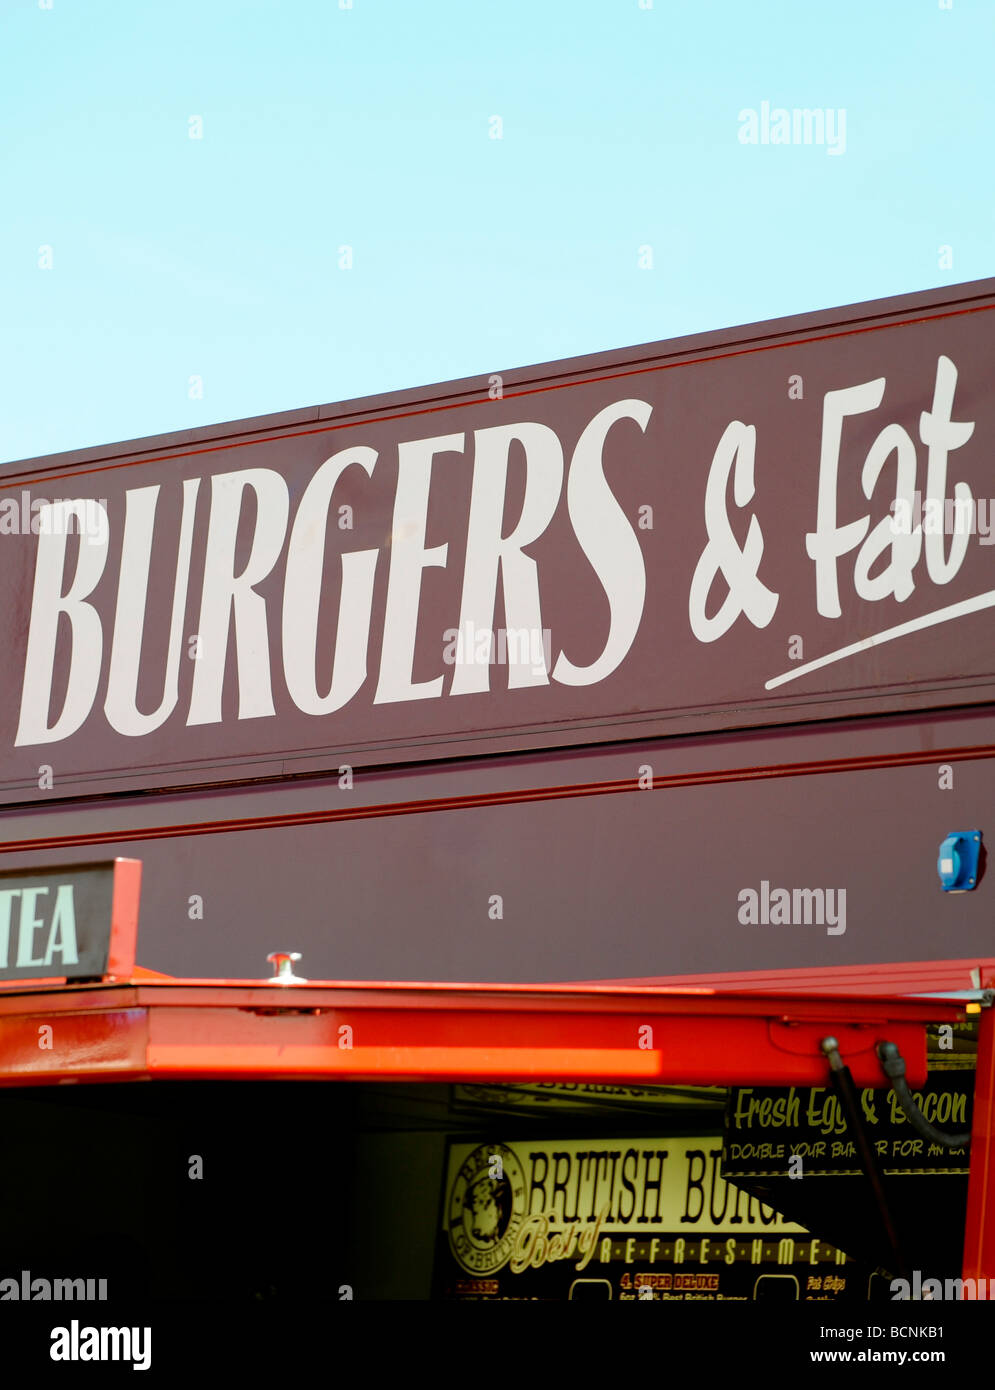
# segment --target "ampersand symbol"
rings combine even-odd
[[[705,524],[708,541],[701,555],[692,580],[689,597],[689,619],[694,636],[701,642],[711,642],[725,634],[742,612],[756,627],[763,628],[769,623],[777,607],[778,595],[765,586],[757,575],[764,548],[763,534],[756,516],[751,517],[745,544],[741,550],[724,508],[729,476],[734,467],[734,497],[737,507],[744,507],[754,496],[754,464],[756,429],[739,421],[731,421],[715,450],[706,487],[705,504]],[[709,619],[705,610],[713,583],[721,572],[729,591],[716,614]]]

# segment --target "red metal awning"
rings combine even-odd
[[[258,981],[170,980],[162,977],[121,984],[5,989],[0,995],[0,1085],[147,1079],[271,1078],[381,1080],[608,1080],[662,1084],[820,1085],[828,1075],[820,1041],[833,1034],[858,1086],[884,1085],[874,1046],[881,1040],[895,1041],[906,1058],[911,1085],[926,1081],[926,1023],[963,1020],[970,1006],[963,1001],[849,994],[720,990],[704,986],[516,985],[309,982],[277,985]]]

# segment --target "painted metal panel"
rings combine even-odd
[[[337,780],[8,812],[0,819],[4,859],[23,868],[119,853],[143,860],[143,902],[137,961],[148,968],[180,976],[259,977],[273,950],[301,950],[300,972],[312,978],[519,982],[648,978],[729,971],[842,970],[884,963],[992,959],[991,873],[969,894],[943,894],[936,871],[937,848],[952,827],[979,826],[990,844],[995,787],[995,748],[976,742],[991,725],[986,715],[940,721],[867,722],[752,733],[746,747],[726,736],[381,772],[343,786]],[[790,920],[781,921],[773,908],[775,889],[790,893]]]

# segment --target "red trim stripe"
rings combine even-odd
[[[651,788],[642,788],[635,778],[388,803],[366,806],[158,826],[74,833],[69,835],[34,837],[0,842],[0,853],[25,853],[37,850],[102,845],[198,835],[283,828],[389,816],[419,814],[563,799],[777,778],[876,770],[894,767],[994,758],[995,744],[969,747],[854,757],[825,761],[751,767],[655,776]]]

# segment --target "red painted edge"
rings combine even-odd
[[[995,1278],[995,1141],[995,1010],[985,1010],[980,1022],[975,1090],[962,1278],[967,1279]]]
[[[875,1054],[875,1044],[886,1039],[898,1043],[906,1060],[910,1085],[922,1085],[927,1073],[925,1022],[936,1017],[962,1018],[964,1010],[917,1001],[673,995],[549,999],[536,992],[524,997],[459,993],[453,1000],[423,989],[421,998],[383,989],[366,997],[349,989],[233,988],[149,985],[25,993],[0,1000],[0,1087],[152,1079],[319,1079],[399,1081],[489,1081],[598,1079],[656,1084],[821,1085],[829,1079],[820,1039],[835,1036],[858,1085],[884,1088],[887,1083]],[[47,1023],[61,1040],[56,1051],[38,1049],[38,1027]]]
[[[110,938],[106,974],[107,979],[113,981],[130,979],[135,968],[142,865],[141,860],[119,857],[114,859],[114,875]]]

